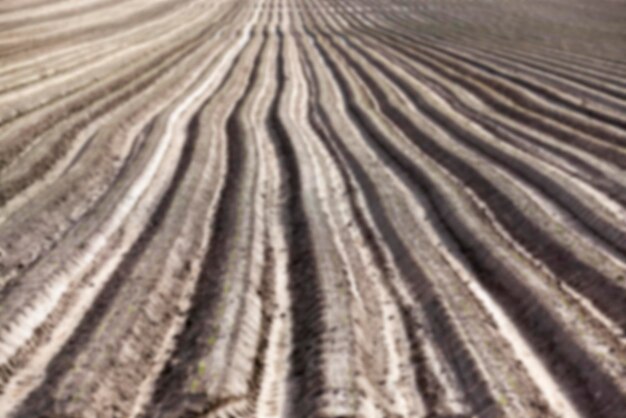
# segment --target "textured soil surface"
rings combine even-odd
[[[626,2],[613,0],[0,0],[0,417],[23,418],[257,418],[500,418],[626,418]]]

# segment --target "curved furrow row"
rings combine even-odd
[[[616,306],[620,306],[622,305],[618,305]]]
[[[546,1],[527,8],[527,10],[538,10],[537,15],[531,17],[527,14],[509,15],[505,25],[501,24],[504,20],[502,15],[498,16],[489,13],[491,4],[483,3],[480,13],[473,18],[488,28],[482,27],[479,31],[455,20],[455,14],[447,13],[449,5],[445,4],[441,6],[412,8],[420,13],[402,14],[389,14],[386,10],[382,10],[380,14],[396,21],[415,22],[417,16],[422,20],[427,16],[431,18],[429,23],[436,22],[446,26],[440,30],[431,33],[439,39],[450,39],[471,47],[490,46],[505,51],[510,50],[513,41],[515,45],[515,53],[519,50],[529,53],[542,51],[544,59],[549,59],[546,55],[559,57],[559,62],[566,64],[568,57],[570,61],[581,63],[583,67],[592,66],[599,63],[606,72],[623,70],[624,61],[607,56],[601,57],[587,51],[581,55],[581,49],[568,48],[564,45],[541,43],[545,40],[565,41],[568,36],[550,37],[547,29],[564,33],[571,30],[572,26],[555,23],[552,27],[546,26],[533,28],[542,38],[536,37],[532,38],[532,32],[522,33],[523,25],[533,26],[541,14],[555,14],[555,10],[546,8]],[[602,7],[604,16],[594,16],[595,20],[588,20],[589,15],[580,9],[572,14],[579,20],[577,23],[579,31],[583,29],[590,30],[589,26],[602,22],[600,26],[593,28],[596,32],[600,32],[610,19],[619,21],[620,8],[604,4]],[[570,4],[562,9],[572,13],[575,6]],[[513,14],[514,10],[510,9],[503,13]],[[610,45],[616,45],[608,42],[600,46]],[[464,9],[471,13],[472,9]],[[614,33],[618,38],[620,33]]]
[[[102,285],[106,277],[99,277],[101,273],[90,264],[104,257],[103,268],[130,247],[120,246],[120,240],[131,243],[144,225],[154,224],[146,216],[155,206],[154,199],[163,189],[163,180],[168,178],[168,169],[182,150],[180,144],[176,144],[177,129],[181,124],[179,116],[189,112],[189,108],[211,89],[215,87],[236,50],[228,50],[212,67],[208,73],[206,67],[196,74],[206,76],[195,83],[194,89],[181,96],[176,106],[172,106],[168,119],[152,134],[161,140],[153,140],[151,152],[145,154],[142,160],[133,161],[136,166],[129,170],[132,175],[124,179],[125,186],[118,184],[96,210],[87,217],[92,221],[80,223],[64,241],[54,249],[54,253],[27,272],[38,278],[37,287],[27,292],[19,292],[20,288],[28,289],[28,282],[23,275],[14,287],[5,290],[13,295],[17,294],[31,299],[31,314],[12,314],[8,303],[2,303],[2,313],[13,319],[12,323],[4,321],[6,331],[10,333],[6,337],[5,354],[10,358],[19,348],[20,342],[29,338],[24,325],[18,327],[13,324],[21,318],[33,328],[39,327],[36,336],[47,329],[38,325],[46,317],[41,317],[41,309],[52,309],[60,296],[65,297],[56,309],[60,309],[82,294],[63,293],[63,289],[72,288],[83,275],[91,273],[99,280],[96,284],[84,279],[91,286]],[[71,248],[76,248],[73,263],[59,264],[59,257]],[[15,308],[24,310],[24,306],[14,295],[11,299]],[[37,289],[47,304],[37,303]],[[42,271],[51,285],[44,286]],[[138,200],[144,201],[143,208],[134,206]],[[195,180],[195,184],[208,174],[205,173]],[[244,31],[241,36],[242,41],[247,35]],[[129,213],[135,216],[125,220]],[[221,162],[219,156],[213,164]],[[9,373],[14,368],[9,365]]]
[[[391,0],[184,0],[53,0],[0,1],[0,417],[326,418],[621,417],[626,409],[626,75],[624,12],[617,1],[530,0],[526,2]]]
[[[580,113],[578,117],[590,115],[596,118],[607,120],[618,127],[623,124],[620,113],[613,117],[609,109],[597,111],[580,103],[579,94],[563,97],[567,90],[563,88],[556,91],[546,84],[538,84],[534,81],[530,82],[523,78],[523,73],[518,72],[503,71],[506,67],[501,64],[497,67],[487,65],[485,61],[474,58],[477,54],[475,50],[470,54],[464,54],[450,48],[442,47],[414,36],[411,32],[388,28],[381,24],[365,25],[359,22],[359,25],[370,31],[376,28],[376,35],[386,35],[383,39],[392,39],[396,46],[404,45],[403,51],[409,50],[414,54],[418,53],[421,61],[429,62],[428,58],[433,56],[436,60],[430,65],[436,65],[437,71],[456,71],[466,76],[455,79],[456,83],[470,86],[478,81],[504,96],[509,101],[513,101],[520,106],[527,107],[531,111],[539,105],[543,106],[541,115],[546,112],[558,121],[568,121],[574,120],[562,111],[557,111],[556,105],[564,107],[566,111]],[[613,135],[618,144],[623,135],[618,132],[607,132],[599,135]],[[593,127],[577,123],[583,132]],[[592,117],[586,120],[586,124],[596,123]],[[594,131],[596,136],[603,131]],[[496,110],[501,112],[504,107]],[[516,84],[521,87],[516,89]]]
[[[495,148],[489,146],[454,122],[446,119],[439,114],[424,101],[418,99],[420,94],[392,76],[393,80],[404,88],[416,107],[432,118],[442,126],[446,127],[455,137],[473,145],[492,158],[491,163],[500,159],[505,167],[516,170],[514,173],[525,180],[529,178],[534,180],[532,184],[541,189],[547,187],[547,195],[559,200],[560,195],[566,195],[561,203],[566,207],[575,209],[583,205],[582,214],[578,216],[584,222],[598,212],[586,209],[582,203],[577,202],[573,195],[568,198],[568,193],[562,188],[552,182],[552,178],[537,173],[533,167],[523,165],[523,163],[508,156]],[[614,245],[623,253],[621,246],[623,239],[619,237],[619,232],[613,229],[615,220],[611,223],[605,223],[598,228],[601,234],[604,230],[618,235]],[[425,137],[424,132],[412,131],[406,135],[415,138]],[[397,117],[399,110],[395,109],[394,114],[396,123],[407,123]],[[515,225],[510,223],[511,227],[521,225],[521,220],[516,220]],[[599,223],[592,218],[591,225]],[[541,233],[537,231],[532,235],[536,237]],[[558,249],[554,248],[550,253],[557,253]],[[561,270],[560,277],[567,277]],[[613,306],[623,306],[620,302]],[[464,175],[464,180],[471,177]],[[523,238],[517,240],[524,243]],[[576,271],[581,271],[581,266]],[[554,177],[556,173],[550,173]]]
[[[365,52],[358,46],[356,46],[348,41],[351,46],[357,49],[363,54],[367,55],[368,60],[371,62],[396,84],[409,93],[408,100],[412,101],[416,107],[423,111],[432,117],[435,121],[439,121],[441,125],[447,125],[446,127],[459,137],[473,144],[476,144],[477,148],[483,150],[489,155],[496,155],[486,150],[490,149],[495,152],[496,148],[485,148],[486,144],[482,145],[477,137],[472,134],[472,126],[465,121],[457,119],[462,126],[456,125],[444,115],[439,115],[434,106],[441,107],[435,102],[432,104],[427,103],[432,93],[439,94],[444,86],[436,85],[432,87],[440,87],[432,92],[422,88],[421,83],[411,83],[416,87],[410,86],[411,81],[408,82],[398,77],[397,73],[394,74],[392,68],[386,68],[381,64],[383,60],[377,60],[369,53]],[[615,214],[616,218],[612,220],[613,225],[609,226],[605,225],[604,230],[612,234],[618,232],[611,230],[622,222],[619,208]],[[618,185],[613,185],[613,187],[607,191],[607,196],[604,200],[608,202],[610,196],[622,203],[619,197],[620,189]],[[552,184],[550,179],[544,177],[535,183],[538,188],[544,188],[546,185],[551,187],[550,191],[556,190],[550,186]],[[520,170],[520,177],[525,176],[525,172],[533,173],[534,168],[527,166],[522,170]],[[519,163],[509,157],[506,161],[506,166],[516,167]],[[583,212],[583,218],[594,217],[594,211],[587,210]],[[446,100],[446,103],[455,102],[455,98],[448,94],[442,97]],[[589,186],[577,191],[582,194],[590,190]],[[427,77],[423,83],[431,87],[430,81]],[[468,114],[471,109],[463,110],[462,115]],[[414,71],[409,74],[415,77],[419,77]],[[472,117],[481,116],[474,111]],[[487,132],[483,132],[483,137],[488,138]],[[621,246],[619,238],[616,243],[618,247]],[[601,190],[602,186],[593,184],[597,188]],[[460,106],[454,106],[454,110],[458,110]],[[454,112],[450,116],[458,118]],[[572,204],[573,207],[580,206],[580,204]],[[551,170],[552,175],[556,174],[555,170]],[[620,180],[616,178],[611,180],[616,182]],[[498,125],[489,125],[486,127],[494,127]],[[562,177],[563,181],[569,180]],[[564,202],[562,206],[568,206]],[[615,204],[614,208],[620,207]],[[422,77],[418,80],[422,82]],[[599,206],[596,211],[600,210]],[[559,193],[554,192],[558,196]]]
[[[109,188],[125,169],[138,170],[142,160],[135,160],[137,145],[142,144],[140,130],[145,130],[144,124],[170,104],[157,96],[166,92],[171,99],[188,87],[188,80],[180,77],[182,69],[178,68],[170,74],[170,81],[185,80],[185,83],[163,85],[167,90],[151,90],[148,96],[134,96],[112,114],[106,115],[114,124],[107,129],[102,129],[92,134],[96,138],[87,140],[92,146],[79,149],[64,157],[67,162],[56,167],[40,182],[33,183],[28,193],[22,193],[6,208],[8,221],[1,225],[2,245],[7,247],[2,264],[3,273],[15,275],[25,271],[32,264],[43,257],[60,240],[80,224],[81,219],[98,207],[99,202],[106,201],[109,191],[117,192]],[[213,33],[213,42],[208,44],[206,49],[199,50],[194,58],[206,65],[215,65],[217,56],[224,50],[219,34]],[[36,210],[32,206],[33,198],[37,197],[37,192],[47,194],[46,198],[34,199],[41,207]],[[78,157],[89,164],[72,164]],[[159,139],[158,134],[149,143],[154,146]],[[205,73],[212,69],[200,67]],[[147,106],[143,101],[147,99],[151,101]],[[34,241],[41,244],[33,246]],[[67,136],[70,140],[75,138]]]

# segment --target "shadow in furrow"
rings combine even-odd
[[[288,289],[291,297],[292,331],[293,349],[290,360],[291,364],[287,413],[293,418],[314,416],[319,406],[319,398],[324,392],[323,360],[322,355],[322,336],[324,328],[322,313],[323,308],[322,291],[319,280],[310,228],[301,194],[303,186],[297,157],[290,137],[280,118],[280,105],[286,82],[283,33],[278,30],[279,50],[277,66],[277,92],[272,104],[267,126],[271,134],[279,157],[284,197],[283,214],[288,255],[288,271],[290,278]]]
[[[391,295],[402,316],[402,325],[409,341],[411,360],[419,394],[424,400],[427,413],[432,415],[440,406],[442,388],[427,360],[424,352],[423,341],[418,337],[417,333],[423,326],[410,310],[403,305],[396,290],[387,280],[391,276],[389,265],[375,233],[368,223],[364,214],[356,200],[357,191],[350,179],[347,167],[353,168],[355,161],[351,159],[352,165],[347,163],[345,155],[347,151],[341,142],[340,136],[335,129],[321,104],[319,85],[310,59],[306,53],[301,53],[301,59],[306,70],[307,80],[313,93],[309,106],[308,115],[309,122],[336,164],[348,191],[348,196],[356,224],[362,232],[368,246],[372,252],[376,265],[383,270],[384,280],[383,284]],[[377,196],[373,196],[372,203],[368,200],[370,210],[374,213],[374,217],[381,216],[381,211],[376,200]],[[368,187],[368,191],[375,194],[371,180],[367,178],[366,183],[360,182],[361,186]],[[300,51],[306,51],[299,37]],[[365,175],[361,168],[360,175]]]
[[[210,348],[207,344],[208,338],[219,330],[219,319],[216,314],[219,300],[223,297],[223,281],[230,253],[233,249],[236,228],[239,218],[237,207],[244,204],[243,186],[244,170],[249,157],[241,124],[242,108],[253,87],[257,77],[259,64],[265,44],[265,39],[252,66],[252,71],[243,93],[237,100],[233,110],[226,121],[227,147],[226,163],[228,167],[220,199],[213,223],[213,229],[208,251],[206,252],[183,330],[177,338],[175,350],[157,381],[151,402],[144,416],[149,417],[195,417],[246,399],[241,397],[233,397],[210,399],[205,392],[190,390],[188,379],[196,373],[198,363]],[[240,53],[232,67],[236,67],[240,57]]]
[[[497,136],[508,140],[509,144],[520,147],[515,138],[521,139],[537,150],[544,148],[577,167],[585,170],[590,175],[583,180],[589,182],[609,196],[622,204],[626,203],[626,189],[606,178],[604,174],[594,166],[575,155],[571,152],[550,144],[542,142],[520,128],[504,125],[485,115],[461,103],[449,89],[427,76],[419,72],[402,60],[391,59],[394,64],[400,66],[413,77],[434,90],[452,106],[455,110],[473,120],[483,127]],[[385,34],[381,30],[377,31],[367,28],[355,30],[360,34],[370,38],[401,55],[404,60],[415,62],[436,72],[471,92],[500,113],[540,130],[545,127],[545,123],[538,125],[534,121],[539,120],[504,104],[473,84],[468,82],[466,78],[452,74],[435,65],[427,59],[428,53],[420,50],[413,50],[408,46],[402,46],[397,39]],[[598,144],[581,138],[576,135],[565,134],[559,130],[549,129],[549,134],[579,148],[612,162],[623,167],[626,163],[619,153],[605,144]],[[510,98],[513,92],[499,90],[498,85],[485,78],[484,83],[505,97]],[[619,242],[626,246],[626,241],[616,239],[610,229],[603,228],[604,232],[609,235],[611,243]],[[538,110],[532,104],[526,103],[521,95],[515,94],[520,97],[517,101],[533,111]],[[352,46],[364,51],[352,42],[350,37],[344,35],[342,39]],[[534,156],[540,155],[535,150],[531,149]],[[370,45],[372,41],[364,41]],[[528,148],[522,148],[528,153]],[[368,60],[372,61],[371,55]]]
[[[509,269],[489,251],[488,247],[468,229],[460,216],[450,209],[450,205],[445,196],[427,173],[388,141],[369,120],[368,116],[355,102],[346,80],[321,46],[315,41],[318,49],[333,73],[345,97],[348,111],[364,132],[369,141],[412,188],[428,196],[433,209],[430,213],[435,226],[443,236],[449,237],[458,247],[475,272],[475,276],[519,327],[522,333],[545,363],[548,369],[564,387],[572,401],[582,413],[589,417],[614,416],[616,411],[626,410],[626,404],[620,391],[615,384],[576,343],[549,311],[523,283],[523,278]],[[420,140],[429,141],[427,137],[418,136]],[[390,117],[388,108],[382,110]],[[394,249],[394,253],[398,254],[398,249]],[[511,210],[518,211],[514,206]],[[369,186],[362,189],[369,190]]]
[[[371,91],[380,105],[383,113],[417,146],[474,191],[490,207],[496,218],[523,246],[544,263],[559,277],[589,299],[620,326],[621,330],[626,330],[626,291],[593,267],[580,260],[527,217],[522,212],[509,197],[495,186],[475,168],[460,157],[448,151],[420,129],[400,110],[391,103],[385,93],[363,67],[341,50],[329,36],[325,35],[341,55],[355,71]],[[519,176],[536,181],[543,181],[542,189],[547,188],[566,211],[586,225],[601,239],[614,238],[608,242],[620,250],[626,238],[612,227],[599,219],[592,212],[578,204],[576,199],[550,180],[544,177],[537,179],[538,174],[532,168],[504,156],[499,151],[487,146],[439,114],[413,92],[409,90],[408,95],[427,115],[455,136],[457,140],[462,139],[488,153],[488,157],[505,159],[504,163]],[[408,87],[398,81],[400,88]]]
[[[371,28],[361,24],[353,30],[358,34],[364,34],[385,44],[390,48],[442,75],[476,95],[502,114],[541,130],[558,139],[595,153],[622,167],[626,164],[622,155],[611,149],[610,145],[618,146],[626,141],[622,135],[616,135],[607,130],[601,130],[590,125],[583,124],[569,116],[553,111],[545,106],[540,107],[541,116],[548,116],[566,126],[573,126],[603,143],[595,143],[581,137],[576,133],[565,131],[559,127],[544,121],[536,115],[538,109],[536,105],[520,93],[498,80],[499,77],[525,88],[530,88],[529,83],[507,75],[469,59],[433,45],[418,41],[404,33],[377,25]],[[458,76],[468,73],[459,63],[473,66],[492,76],[491,78],[478,73],[474,70],[470,77],[509,100],[511,99],[534,114],[529,114],[512,106],[506,106],[477,86],[466,76]],[[565,107],[571,110],[604,120],[608,115],[597,116],[595,111],[571,103],[552,94],[548,94],[546,89],[536,85],[534,91],[548,101]],[[616,127],[626,128],[626,127],[612,123]],[[348,40],[349,36],[345,35],[342,39]],[[543,96],[540,91],[546,92]]]
[[[105,312],[109,309],[127,279],[156,236],[169,213],[180,185],[188,171],[198,138],[199,128],[199,118],[210,97],[201,107],[192,119],[187,129],[187,138],[174,174],[168,187],[155,210],[152,214],[146,227],[109,280],[106,284],[72,336],[63,348],[49,364],[46,370],[46,379],[36,390],[31,393],[17,414],[15,418],[30,418],[40,416],[44,416],[51,411],[62,410],[73,399],[55,399],[54,394],[65,376],[73,370],[74,363],[82,349],[96,332]]]
[[[416,37],[414,28],[406,24],[405,19],[394,19],[392,23],[394,32],[413,43],[427,44],[431,48],[439,51],[447,55],[454,56],[465,62],[471,63],[478,68],[482,68],[489,73],[494,74],[501,73],[492,66],[498,65],[515,73],[519,71],[514,64],[519,65],[546,73],[551,73],[552,77],[548,77],[542,74],[532,74],[535,78],[542,80],[548,85],[552,85],[564,91],[571,91],[576,97],[582,93],[580,87],[575,88],[569,84],[553,79],[557,77],[563,80],[569,80],[570,83],[577,84],[591,90],[595,90],[612,97],[619,102],[626,100],[626,94],[622,91],[581,78],[571,71],[565,72],[557,69],[553,66],[547,69],[526,60],[510,57],[502,57],[502,54],[492,54],[497,57],[487,65],[481,62],[450,50],[450,47],[439,46],[438,44],[445,45],[451,42],[439,37],[435,43],[432,38],[424,37],[420,38]],[[502,73],[501,76],[534,92],[543,97],[561,101],[562,99],[547,90],[527,81],[520,77],[511,76]],[[625,122],[605,114],[601,114],[600,119],[617,127],[626,128]],[[596,96],[595,99],[620,111],[624,110],[623,104],[617,105]],[[596,118],[596,112],[592,111],[592,115]],[[384,27],[378,23],[379,28]]]
[[[400,237],[380,204],[381,200],[372,181],[357,160],[340,141],[334,141],[360,185],[377,227],[380,231],[392,253],[396,264],[407,282],[414,296],[419,302],[426,315],[428,322],[428,329],[451,365],[469,404],[474,411],[480,411],[483,417],[500,417],[499,409],[479,371],[477,366],[454,327],[448,313],[422,269],[414,260],[409,250]],[[329,57],[309,32],[309,34],[316,44],[320,54],[340,86],[342,93],[349,103],[353,100],[353,95],[347,88],[347,84]],[[379,134],[368,128],[367,115],[355,113],[355,109],[348,106],[351,114],[366,136],[381,138]],[[418,381],[424,391],[423,396],[430,397],[430,407],[434,406],[436,397],[433,393],[432,379],[425,375],[421,378],[428,381]],[[403,319],[411,323],[415,323],[407,310],[402,309]],[[413,354],[419,360],[423,354],[414,350]]]

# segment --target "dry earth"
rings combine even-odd
[[[204,417],[626,418],[626,3],[622,0],[0,0],[0,416],[25,418]]]

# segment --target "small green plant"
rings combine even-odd
[[[206,373],[206,362],[203,360],[201,360],[198,365],[198,373],[201,377],[202,376]]]

